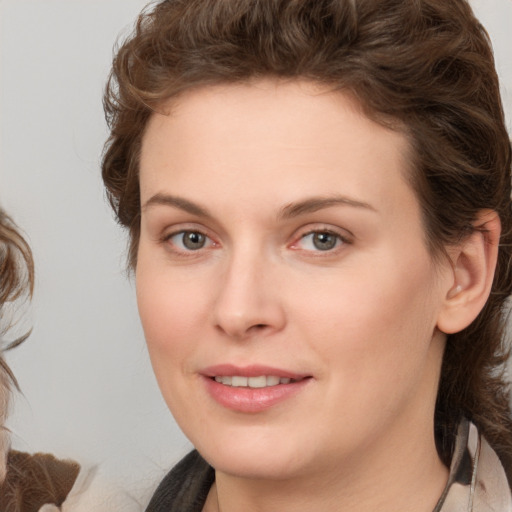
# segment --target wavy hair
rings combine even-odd
[[[461,240],[475,229],[473,225],[479,210],[492,209],[499,213],[502,229],[497,268],[489,300],[477,319],[466,330],[449,336],[443,362],[434,422],[438,452],[447,465],[451,458],[456,425],[463,415],[476,423],[500,456],[512,481],[512,429],[508,385],[503,373],[508,354],[505,340],[506,300],[512,291],[511,260],[512,243],[511,180],[511,147],[505,124],[493,54],[488,35],[474,15],[466,0],[199,0],[167,0],[154,3],[141,14],[132,33],[117,50],[103,102],[110,133],[103,155],[102,172],[107,194],[120,224],[128,228],[130,236],[129,263],[134,269],[140,230],[139,159],[141,142],[148,119],[163,103],[190,89],[211,84],[244,82],[262,77],[306,78],[355,95],[369,118],[403,132],[410,142],[410,178],[421,206],[427,243],[433,256],[440,256],[446,247]]]
[[[27,338],[29,333],[10,341],[4,339],[8,334],[11,327],[11,319],[6,317],[6,308],[11,304],[26,295],[31,296],[33,291],[34,281],[34,268],[32,254],[30,248],[15,226],[15,225],[0,207],[0,484],[5,477],[5,466],[8,448],[8,434],[4,424],[8,413],[10,392],[13,386],[17,388],[18,384],[12,372],[3,357],[3,352],[19,345]]]

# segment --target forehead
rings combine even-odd
[[[140,171],[142,201],[152,194],[164,192],[168,189],[192,191],[199,200],[213,201],[212,192],[219,183],[230,200],[243,194],[247,201],[293,200],[307,190],[313,195],[344,194],[365,202],[371,199],[388,209],[414,199],[406,182],[408,142],[402,133],[388,129],[366,117],[352,96],[307,81],[291,81],[264,80],[246,84],[210,86],[188,92],[151,117],[143,139]],[[404,184],[408,189],[406,194],[395,194],[404,191]]]
[[[393,141],[405,147],[407,143],[400,130],[393,130],[375,122],[365,115],[363,108],[350,90],[335,90],[324,84],[301,79],[289,80],[267,78],[246,82],[205,86],[189,90],[176,97],[164,102],[160,109],[150,117],[143,142],[148,138],[147,134],[163,125],[170,125],[168,117],[175,120],[171,124],[180,125],[180,132],[185,128],[193,129],[196,137],[212,128],[219,138],[226,136],[230,138],[264,134],[267,141],[271,139],[273,133],[288,133],[290,141],[298,142],[317,141],[323,140],[327,145],[339,131],[352,131],[354,127],[367,131],[365,139],[378,132],[381,139],[387,138],[385,145]],[[220,127],[218,122],[220,117],[229,122]],[[261,138],[254,142],[261,144]],[[239,130],[233,131],[236,126]]]

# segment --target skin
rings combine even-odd
[[[431,511],[445,486],[447,471],[437,456],[433,435],[434,406],[445,339],[437,324],[451,317],[446,304],[456,285],[455,266],[433,260],[426,246],[418,201],[407,180],[407,142],[405,137],[367,119],[350,96],[306,82],[259,81],[249,84],[208,87],[186,93],[165,112],[151,116],[143,141],[140,165],[142,215],[136,279],[138,305],[152,363],[162,394],[181,428],[216,471],[216,481],[204,510],[240,511]],[[223,408],[207,391],[201,373],[205,367],[226,363],[242,366],[261,364],[309,375],[307,383],[293,396],[258,413],[244,413]],[[192,251],[183,244],[183,231],[206,235],[204,247]],[[334,247],[320,251],[312,233],[330,234]]]

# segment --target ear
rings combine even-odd
[[[451,260],[452,268],[447,287],[445,299],[438,318],[437,326],[439,330],[447,334],[452,334],[460,331],[470,325],[484,307],[490,293],[496,267],[501,229],[501,223],[498,215],[495,211],[487,210],[482,210],[473,224],[474,230],[470,235],[448,251]]]

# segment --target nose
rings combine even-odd
[[[275,265],[260,255],[241,254],[232,257],[219,281],[219,288],[214,307],[214,320],[216,328],[232,338],[241,340],[257,335],[265,335],[282,330],[286,322],[285,311],[281,293],[282,287],[279,286],[279,272]]]

